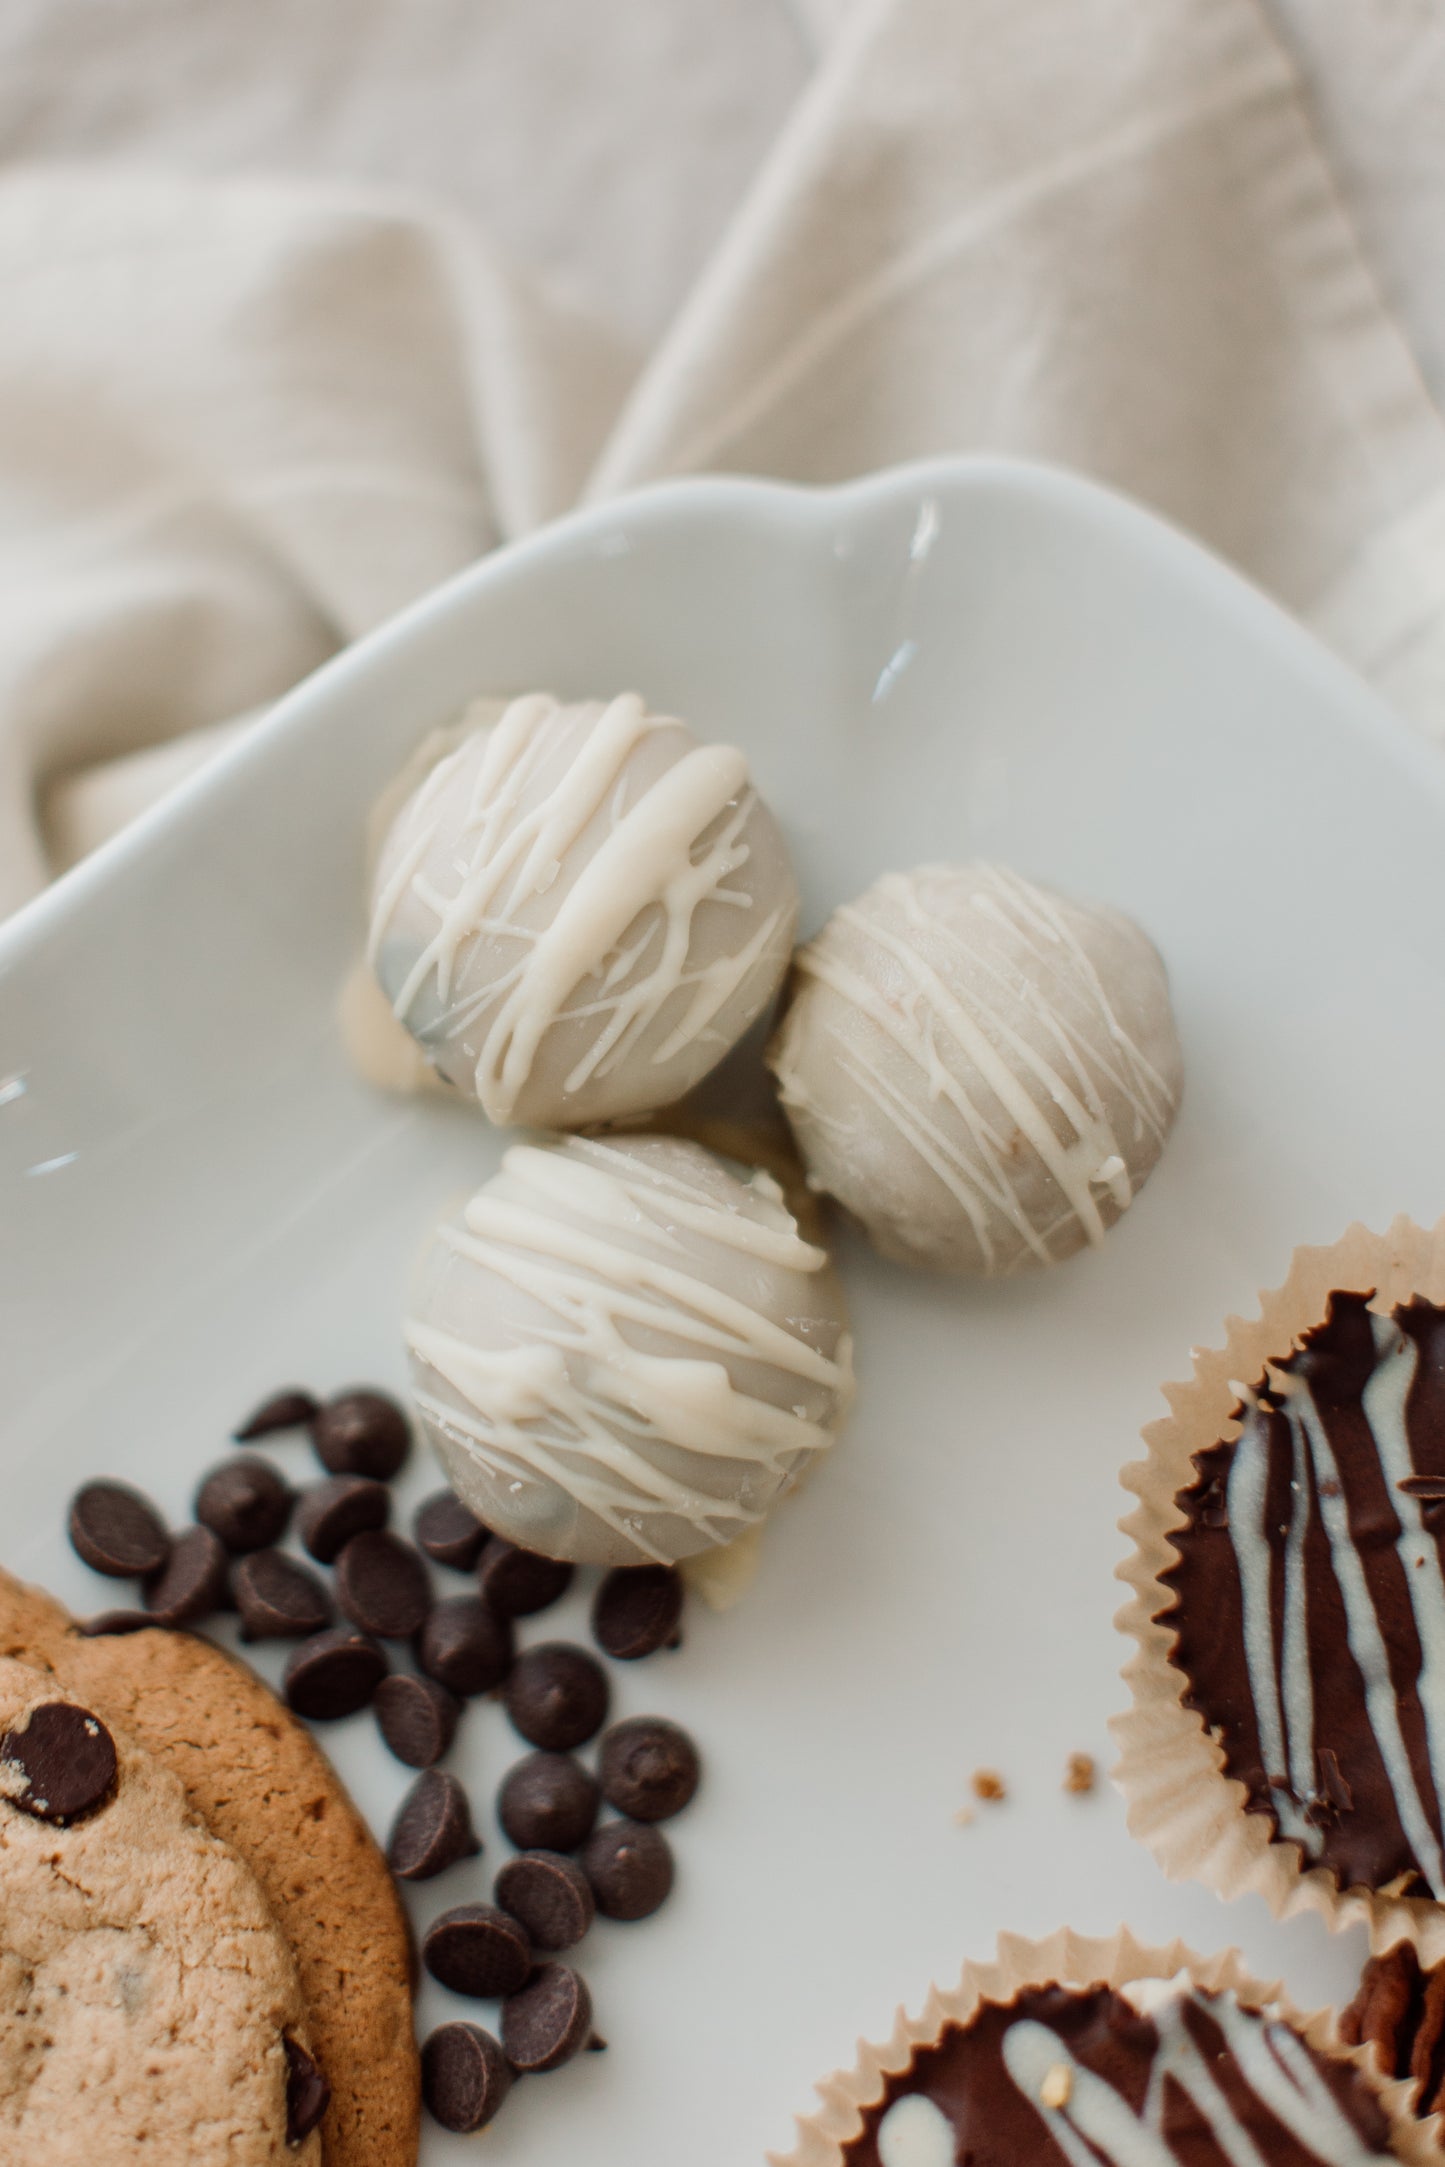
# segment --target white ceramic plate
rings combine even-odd
[[[1118,1705],[1116,1473],[1194,1343],[1283,1272],[1293,1244],[1332,1239],[1350,1219],[1445,1210],[1445,769],[1293,624],[1219,565],[1139,511],[1064,476],[991,462],[918,467],[825,495],[741,482],[686,482],[584,514],[471,570],[300,687],[244,744],[0,931],[0,1424],[5,1448],[0,1558],[86,1610],[108,1599],[61,1538],[66,1495],[88,1473],[123,1470],[179,1515],[240,1414],[278,1382],[400,1381],[398,1302],[413,1250],[431,1214],[495,1163],[499,1139],[458,1107],[378,1098],[347,1069],[332,1013],[359,936],[363,821],[370,801],[417,738],[479,689],[641,690],[706,733],[742,743],[793,841],[809,926],[884,868],[983,852],[1137,914],[1169,961],[1189,1066],[1185,1106],[1160,1170],[1104,1250],[1039,1278],[977,1289],[908,1276],[847,1249],[863,1391],[843,1445],[772,1531],[761,1585],[731,1616],[692,1614],[683,1653],[616,1672],[616,1707],[682,1719],[706,1753],[706,1788],[673,1830],[681,1877],[673,1903],[646,1925],[599,1927],[580,1954],[611,2051],[522,2086],[487,2139],[495,2167],[740,2167],[786,2141],[813,2080],[1003,1929],[1180,1932],[1206,1948],[1233,1941],[1308,2003],[1348,1990],[1359,1947],[1163,1881],[1106,1786],[1082,1800],[1059,1789],[1070,1750],[1108,1758],[1106,1718]],[[408,1782],[360,1717],[325,1739],[380,1830]],[[456,1751],[498,1858],[489,1797],[516,1747],[497,1707],[473,1708]],[[417,1917],[485,1893],[482,1865],[460,1867],[422,1891]],[[1006,1775],[1009,1801],[955,1825],[980,1763]],[[530,1630],[586,1632],[581,1597]],[[429,2128],[427,2167],[471,2152]],[[450,1999],[428,1987],[418,2015],[429,2027]]]

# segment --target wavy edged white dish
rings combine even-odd
[[[522,2086],[486,2140],[496,2167],[735,2167],[785,2143],[810,2084],[1005,1929],[1111,1931],[1124,1917],[1145,1939],[1242,1944],[1257,1975],[1283,1974],[1306,2006],[1349,1988],[1359,1946],[1162,1880],[1106,1785],[1085,1799],[1060,1791],[1068,1752],[1108,1755],[1105,1719],[1119,1703],[1117,1471],[1194,1343],[1281,1274],[1295,1243],[1331,1240],[1348,1221],[1445,1210],[1445,767],[1285,616],[1207,555],[1139,510],[1060,473],[983,460],[922,465],[821,494],[741,481],[685,481],[582,514],[468,571],[299,687],[248,739],[0,930],[0,1559],[87,1610],[110,1599],[63,1543],[66,1496],[91,1471],[125,1471],[179,1516],[239,1414],[280,1381],[400,1380],[399,1293],[430,1215],[494,1165],[500,1139],[459,1107],[381,1099],[350,1072],[334,1024],[335,994],[359,944],[363,824],[371,800],[415,741],[478,690],[641,691],[706,733],[741,743],[792,840],[810,924],[885,868],[982,852],[1135,913],[1169,961],[1189,1067],[1184,1110],[1161,1168],[1103,1250],[1045,1276],[975,1289],[903,1274],[845,1244],[863,1391],[845,1442],[771,1532],[760,1585],[730,1616],[692,1614],[683,1652],[615,1672],[617,1712],[675,1715],[706,1753],[705,1790],[672,1832],[681,1870],[674,1902],[651,1923],[599,1928],[579,1953],[611,2051]],[[381,1830],[409,1779],[359,1718],[324,1739]],[[491,1792],[515,1750],[499,1709],[473,1708],[451,1763],[470,1781],[495,1864]],[[485,1893],[484,1859],[419,1891],[417,1919]],[[1002,1771],[1010,1797],[956,1825],[979,1764]],[[526,1636],[586,1632],[580,1594]],[[473,2154],[428,2126],[425,2167]],[[467,2010],[429,1986],[422,2023]],[[274,1455],[301,1473],[299,1440]]]

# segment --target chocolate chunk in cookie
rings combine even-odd
[[[0,1763],[15,1785],[4,1793],[13,1805],[32,1816],[64,1828],[91,1815],[109,1800],[117,1775],[116,1748],[109,1732],[96,1716],[73,1703],[56,1701],[33,1707],[24,1726],[6,1731],[0,1739]]]
[[[293,2147],[302,2143],[320,2124],[331,2102],[331,2087],[318,2063],[288,2034],[282,2038],[287,2064],[286,2098],[287,2118],[287,2143]]]

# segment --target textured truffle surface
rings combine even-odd
[[[1101,1238],[1137,1193],[1162,1151],[1181,1093],[1182,1063],[1162,961],[1142,930],[1119,912],[1073,902],[1000,866],[978,864],[887,875],[831,916],[818,936],[798,951],[792,998],[767,1055],[811,1183],[834,1196],[859,1219],[880,1251],[896,1260],[950,1273],[1000,1275],[1061,1260]]]

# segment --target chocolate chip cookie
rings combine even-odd
[[[52,1673],[66,1695],[75,1694],[107,1725],[123,1730],[179,1779],[193,1808],[253,1871],[294,1953],[309,2023],[308,2042],[333,2091],[323,2126],[325,2167],[415,2167],[420,2111],[418,2057],[413,2034],[410,1943],[396,1891],[379,1850],[322,1753],[261,1680],[211,1643],[191,1635],[146,1629],[117,1638],[85,1639],[51,1597],[0,1572],[0,1653]]]
[[[0,2155],[71,2167],[146,2161],[148,2167],[319,2167],[326,2093],[293,1954],[256,1878],[233,1849],[201,1822],[175,1775],[46,1673],[3,1659],[0,1687]],[[311,2072],[301,2101],[293,2077],[297,2068]]]

